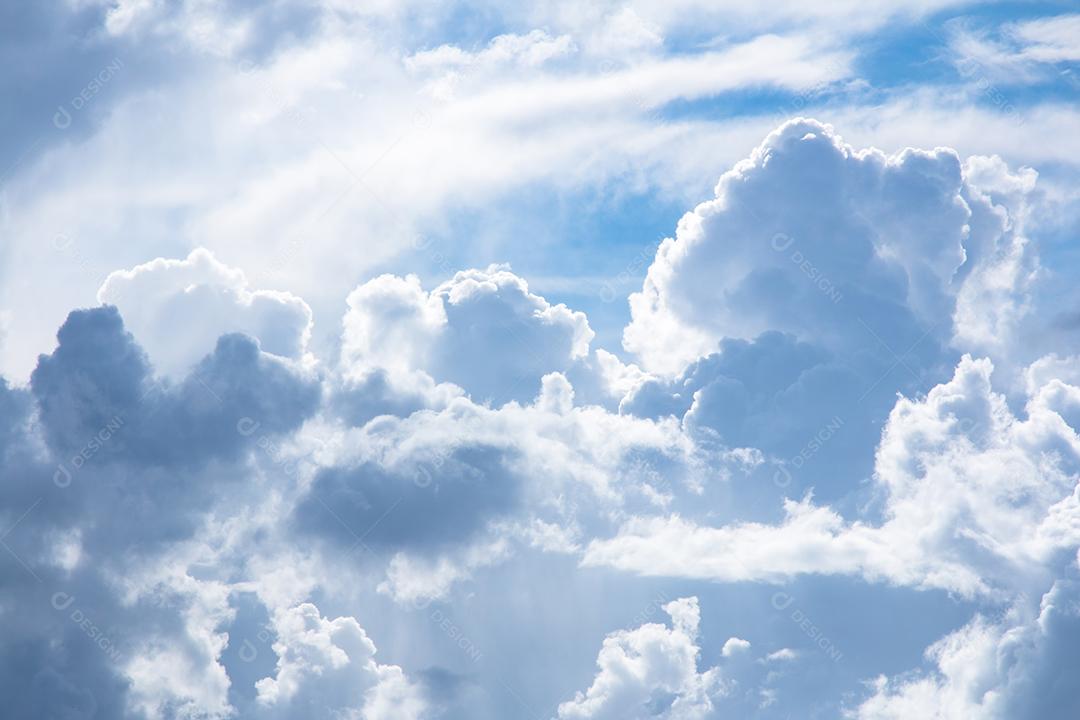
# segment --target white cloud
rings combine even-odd
[[[481,51],[469,52],[454,45],[443,45],[431,50],[423,50],[406,57],[403,62],[409,70],[417,72],[436,72],[464,68],[471,72],[487,70],[508,64],[535,67],[562,56],[572,53],[575,49],[572,39],[565,34],[554,38],[546,32],[538,29],[523,35],[507,34],[496,36]]]
[[[1042,597],[1039,608],[1029,608],[1023,600],[998,621],[980,615],[961,628],[937,641],[925,653],[934,668],[891,679],[881,676],[872,685],[874,693],[851,714],[861,720],[905,720],[914,717],[942,720],[1004,720],[1008,718],[1065,718],[1071,716],[1080,702],[1075,684],[1070,681],[1077,659],[1076,642],[1080,632],[1080,614],[1075,583],[1060,580]]]
[[[1075,38],[1080,32],[1080,14],[1064,14],[1022,21],[1006,23],[995,29],[995,33],[962,25],[950,34],[949,45],[957,69],[969,82],[986,87],[994,83],[1009,84],[1032,84],[1060,79],[1057,64],[1080,61],[1080,50],[1076,45]]]
[[[233,332],[243,332],[258,340],[263,351],[297,361],[304,360],[311,331],[311,310],[304,301],[290,293],[251,289],[242,271],[223,265],[209,251],[200,248],[192,251],[185,260],[158,259],[127,270],[114,271],[106,279],[96,295],[100,303],[118,306],[128,328],[147,352],[158,371],[174,377],[182,377],[205,355],[212,351],[219,336]]]
[[[228,589],[223,583],[199,582],[186,575],[171,579],[170,587],[175,603],[177,596],[186,600],[183,630],[175,636],[165,637],[155,634],[140,639],[136,655],[125,664],[124,672],[131,685],[130,703],[149,718],[156,720],[174,717],[203,717],[223,720],[231,715],[232,709],[228,701],[229,677],[218,659],[228,640],[228,636],[220,631],[221,625],[231,619],[232,613],[228,606]]]
[[[730,637],[724,644],[722,648],[722,655],[725,657],[730,657],[747,651],[752,647],[749,641],[736,637]]]
[[[763,661],[767,662],[790,661],[795,659],[799,656],[795,651],[789,648],[783,648],[764,656]]]
[[[535,397],[543,377],[549,373],[566,370],[589,354],[589,345],[594,335],[583,313],[572,311],[562,304],[554,305],[529,291],[527,283],[504,267],[494,265],[486,269],[459,272],[450,280],[426,294],[415,275],[405,279],[384,275],[357,288],[348,298],[349,311],[345,314],[342,360],[346,373],[356,376],[380,367],[401,374],[421,370],[438,381],[453,383],[465,389],[475,401],[501,402]]]
[[[1013,241],[997,207],[969,199],[956,153],[942,148],[929,152],[909,149],[891,157],[874,150],[858,151],[843,142],[828,125],[795,119],[772,133],[752,154],[720,179],[714,200],[702,204],[681,219],[675,237],[662,242],[642,288],[630,298],[633,320],[624,333],[624,346],[639,355],[647,369],[674,375],[690,361],[714,351],[721,338],[752,338],[767,330],[782,330],[842,353],[868,344],[868,326],[878,326],[885,343],[900,345],[894,333],[915,322],[932,338],[947,339],[952,328],[939,329],[941,317],[952,315],[956,294],[964,289],[962,272],[976,275],[984,288],[992,275],[994,292],[981,292],[979,309],[1000,326],[1015,321],[1022,308],[1022,272],[998,270],[1002,263],[1031,264],[1023,255],[1023,241]],[[966,265],[968,247],[996,249],[1003,259],[972,256],[972,265]],[[975,315],[975,303],[967,303],[967,315]],[[1012,312],[997,309],[1001,303],[1011,304]]]
[[[1028,399],[1026,420],[1013,415],[1003,397],[991,390],[989,361],[963,358],[952,380],[933,388],[924,399],[899,399],[883,432],[873,474],[884,501],[882,525],[846,521],[832,509],[813,505],[808,497],[801,502],[785,501],[785,520],[779,525],[745,522],[717,528],[703,527],[679,517],[639,517],[628,521],[614,538],[591,542],[582,561],[587,565],[608,565],[640,573],[726,580],[781,580],[801,573],[854,574],[898,584],[942,588],[967,596],[989,592],[1013,593],[1055,576],[1058,553],[1080,543],[1075,527],[1080,459],[1080,441],[1075,430],[1080,419],[1080,389],[1053,378]]]
[[[542,377],[533,403],[510,402],[496,409],[457,396],[443,407],[387,414],[352,428],[325,420],[306,425],[292,451],[313,461],[314,484],[301,490],[297,512],[303,532],[331,542],[330,562],[342,555],[340,548],[355,548],[359,539],[387,558],[380,591],[403,603],[448,595],[453,585],[468,579],[475,569],[506,561],[524,544],[552,552],[577,552],[576,527],[640,503],[648,494],[670,493],[696,485],[699,468],[693,445],[674,419],[651,420],[613,413],[596,405],[574,406],[574,389],[562,374],[554,373]],[[651,472],[637,471],[644,459]]]
[[[434,599],[448,597],[454,584],[470,578],[475,570],[506,561],[511,555],[510,545],[503,537],[487,542],[482,542],[471,546],[458,553],[444,554],[434,559],[411,555],[403,552],[396,553],[390,560],[386,569],[386,579],[378,584],[377,591],[393,598],[395,602],[417,606],[422,606]]]
[[[342,356],[341,361],[347,373],[356,374],[377,367],[400,371],[423,367],[429,350],[428,345],[447,322],[445,309],[440,297],[429,295],[423,290],[418,277],[411,276],[404,278],[384,274],[367,282],[350,293],[347,299],[348,310],[343,320]]]
[[[1080,49],[1076,45],[1076,38],[1080,33],[1080,14],[1073,14],[1047,17],[1010,24],[1007,32],[1024,45],[1022,55],[1038,62],[1054,62],[1080,60]]]
[[[580,557],[580,574],[622,590],[653,582],[591,568],[597,565],[698,580],[785,582],[808,572],[944,590],[1013,609],[1002,620],[980,616],[930,649],[932,667],[882,681],[857,711],[865,717],[1045,717],[1074,703],[1075,591],[1063,578],[1080,542],[1080,341],[1043,331],[1073,299],[1066,243],[1046,242],[1046,181],[1067,185],[1080,155],[1076,111],[1052,100],[968,86],[886,90],[854,77],[867,32],[955,5],[949,0],[752,6],[699,0],[437,6],[382,1],[219,3],[79,0],[59,37],[124,53],[125,71],[69,131],[53,134],[7,171],[0,200],[0,367],[19,383],[71,307],[116,302],[65,323],[27,388],[0,383],[4,547],[16,556],[0,568],[8,638],[0,644],[0,673],[12,715],[422,718],[458,701],[456,717],[509,717],[490,666],[537,680],[529,695],[551,710],[581,679],[532,673],[547,661],[493,635],[520,621],[517,600],[545,606],[546,621],[570,625],[577,639],[607,632],[609,615],[634,593],[589,596],[604,612],[564,610],[561,589],[536,588],[518,581],[540,568],[558,578]],[[570,222],[585,238],[593,198],[692,199],[743,156],[792,104],[777,99],[777,113],[743,114],[744,105],[760,108],[766,97],[809,102],[846,133],[805,121],[776,133],[722,180],[717,199],[688,214],[636,300],[628,342],[645,368],[595,348],[590,319],[531,290],[522,277],[499,265],[450,275],[459,265],[503,260],[534,228],[514,201],[567,197]],[[699,718],[788,710],[784,676],[802,668],[789,648],[771,652],[770,628],[727,626],[738,604],[720,608],[724,634],[706,640],[696,598],[666,604],[669,625],[645,624],[607,637],[590,686],[557,708],[560,717]],[[818,457],[826,502],[759,480],[818,442],[818,414],[880,369],[868,360],[927,335],[926,352],[900,358],[914,367],[897,401],[888,379]],[[1004,25],[987,51],[983,75],[1041,80],[1075,57],[1075,15]],[[409,604],[432,599],[490,611],[487,665],[458,678],[409,615]],[[272,618],[277,666],[264,654],[256,667],[233,662],[249,616],[236,595],[253,591]],[[31,572],[73,596],[122,652],[120,662],[42,600]],[[589,238],[576,269],[548,297],[571,297],[598,268],[588,267],[610,237]],[[375,661],[375,646],[356,618],[378,617],[380,647],[397,665]],[[866,475],[885,412],[868,509],[855,480]],[[541,267],[563,246],[529,248],[523,259]],[[52,483],[58,467],[80,458],[69,487]],[[850,664],[828,675],[851,698]],[[849,304],[824,305],[823,281]],[[800,260],[770,245],[781,232]],[[1053,587],[1037,611],[1022,601]],[[963,361],[946,380],[961,351],[992,359]],[[865,473],[841,461],[866,454]]]
[[[663,44],[663,38],[659,27],[646,21],[629,5],[609,14],[599,22],[595,30],[587,37],[586,50],[597,55],[619,58],[625,58],[629,53],[655,50]]]
[[[639,15],[671,32],[691,32],[696,26],[714,34],[778,27],[811,27],[837,36],[873,30],[890,21],[900,22],[925,16],[961,4],[953,0],[931,0],[914,4],[891,0],[870,4],[844,1],[831,3],[809,4],[786,0],[765,5],[751,5],[735,0],[710,1],[698,0],[636,0],[628,4]],[[555,7],[562,9],[564,3],[554,3]],[[625,3],[617,2],[611,5],[618,6]]]
[[[332,620],[324,618],[312,603],[304,603],[294,607],[277,611],[272,619],[278,636],[273,647],[279,658],[275,674],[256,683],[259,702],[272,710],[270,717],[289,717],[319,715],[354,717],[360,720],[373,720],[390,717],[415,720],[424,714],[427,704],[418,687],[407,678],[398,666],[379,664],[374,658],[377,648],[353,617],[339,617]]]
[[[103,111],[90,135],[78,143],[57,143],[44,158],[18,169],[5,189],[3,223],[12,262],[53,268],[33,286],[3,282],[0,306],[9,310],[36,297],[45,326],[58,325],[69,307],[89,304],[108,271],[205,246],[225,265],[244,269],[253,287],[288,290],[306,299],[318,325],[328,328],[339,313],[340,298],[367,273],[394,258],[413,260],[445,277],[447,248],[415,244],[416,233],[442,227],[448,210],[479,207],[540,181],[560,188],[602,187],[616,178],[646,187],[661,186],[682,192],[714,173],[712,160],[683,145],[694,126],[689,120],[657,126],[655,111],[671,101],[699,99],[742,88],[767,86],[803,90],[846,77],[851,57],[801,36],[765,36],[720,50],[672,58],[650,57],[611,69],[590,56],[565,67],[540,66],[525,74],[497,62],[488,73],[462,75],[452,101],[433,100],[420,92],[428,80],[408,74],[398,46],[384,47],[377,36],[329,23],[298,42],[287,43],[256,63],[195,54],[189,72],[163,81],[151,92],[130,92]],[[25,376],[37,352],[49,350],[48,332],[20,317],[13,322],[4,352],[4,370]],[[41,239],[59,235],[68,239],[61,249]],[[485,250],[484,261],[501,259]]]
[[[671,720],[693,720],[706,718],[713,709],[712,696],[724,694],[724,684],[716,667],[699,672],[697,667],[700,650],[697,645],[700,613],[696,596],[669,602],[664,608],[674,621],[671,629],[659,624],[647,624],[633,630],[617,631],[605,639],[597,660],[599,670],[588,691],[578,692],[573,700],[560,704],[558,710],[560,720],[580,719],[601,720],[645,720],[650,717]]]

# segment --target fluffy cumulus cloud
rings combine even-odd
[[[38,402],[43,433],[53,449],[62,457],[71,456],[71,463],[60,467],[64,480],[96,458],[100,462],[115,459],[162,467],[203,463],[216,457],[233,458],[250,442],[245,420],[264,424],[267,432],[280,433],[295,430],[315,409],[320,398],[317,380],[261,350],[256,340],[241,334],[222,335],[209,352],[179,384],[156,381],[145,353],[126,330],[114,306],[73,312],[58,333],[59,347],[50,355],[41,357],[31,379],[31,389]],[[105,442],[115,433],[117,442]]]
[[[551,371],[565,371],[589,354],[589,345],[594,335],[583,312],[573,312],[564,305],[553,305],[529,291],[527,283],[504,267],[493,266],[483,270],[463,271],[427,294],[416,277],[380,276],[349,294],[342,348],[342,361],[353,376],[381,370],[401,372],[422,371],[439,382],[448,382],[462,388],[476,401],[500,403],[536,397],[541,377]]]
[[[846,146],[829,127],[802,119],[782,126],[720,182],[717,198],[682,218],[676,237],[663,243],[632,306],[624,359],[597,348],[586,314],[545,299],[505,266],[462,271],[428,291],[416,276],[381,275],[359,285],[346,299],[337,357],[319,358],[308,348],[312,312],[297,296],[250,288],[243,275],[202,250],[111,274],[100,289],[101,306],[72,312],[24,386],[0,385],[0,446],[12,479],[3,486],[13,564],[2,577],[14,596],[43,608],[3,647],[11,681],[31,689],[24,705],[82,717],[454,717],[478,703],[474,679],[438,665],[400,663],[394,627],[416,623],[480,659],[481,631],[450,613],[478,587],[532,562],[567,562],[584,574],[614,569],[627,576],[784,585],[806,577],[848,577],[887,587],[939,591],[985,609],[928,646],[925,667],[914,674],[853,677],[870,683],[859,701],[832,704],[860,717],[1023,717],[1076,702],[1060,680],[1072,621],[1080,463],[1080,385],[1071,356],[1053,355],[1032,362],[1007,339],[1025,331],[1039,264],[1023,230],[1035,178],[992,159],[961,160],[949,150],[887,155]],[[606,636],[589,687],[550,708],[560,718],[704,718],[785,708],[786,688],[805,655],[747,626],[705,639],[696,597],[664,603],[671,625],[648,622]],[[390,659],[376,659],[375,632],[390,637]],[[872,478],[851,503],[852,475]]]
[[[373,659],[377,648],[354,618],[344,617],[329,620],[321,616],[317,607],[308,602],[279,612],[273,623],[278,636],[273,646],[278,658],[275,675],[257,681],[258,702],[269,710],[267,717],[313,716],[371,718],[419,718],[425,713],[425,703],[421,691],[406,678],[399,667],[379,664]]]
[[[1060,572],[1060,552],[1076,547],[1079,540],[1073,524],[1080,456],[1075,415],[1080,389],[1053,378],[1028,398],[1025,420],[1012,415],[1004,397],[991,389],[991,362],[963,357],[952,380],[935,387],[923,399],[900,399],[891,413],[877,452],[874,477],[881,496],[881,524],[845,519],[832,508],[814,504],[812,498],[785,501],[785,518],[781,524],[742,523],[710,529],[677,516],[640,518],[629,521],[615,538],[593,542],[586,554],[586,562],[652,572],[731,580],[779,580],[800,573],[860,573],[869,579],[945,589],[965,595],[1038,587]]]
[[[616,719],[639,720],[654,718],[690,720],[707,717],[713,709],[711,695],[724,693],[723,683],[717,668],[698,672],[699,649],[696,643],[700,619],[698,598],[692,597],[676,600],[663,607],[671,617],[673,628],[658,624],[647,624],[633,630],[617,632],[607,637],[597,659],[598,674],[586,692],[578,693],[574,699],[558,706],[559,719]]]
[[[5,545],[17,566],[5,569],[4,584],[20,604],[38,606],[40,618],[16,633],[4,648],[6,674],[21,713],[62,717],[235,717],[229,694],[232,682],[223,660],[236,610],[230,599],[232,582],[188,574],[193,552],[208,552],[197,533],[217,534],[203,523],[207,511],[225,519],[256,505],[250,456],[267,453],[316,411],[320,402],[319,380],[297,365],[261,350],[256,339],[227,333],[181,382],[159,378],[113,306],[73,312],[58,334],[58,349],[40,358],[27,391],[3,387],[5,461],[15,468],[4,488],[5,517],[12,537]],[[321,717],[421,717],[427,704],[421,691],[398,667],[374,662],[375,646],[353,618],[323,619],[314,605],[278,603],[279,595],[267,590],[266,602],[274,614],[264,641],[278,658],[276,669],[254,683],[258,703],[244,709],[262,717],[292,717],[298,712]]]
[[[874,695],[859,706],[853,715],[861,720],[882,720],[914,717],[991,719],[1019,717],[1067,718],[1076,715],[1080,702],[1070,680],[1077,660],[1076,642],[1080,624],[1080,614],[1075,579],[1057,581],[1033,608],[1035,598],[1012,609],[1002,618],[997,620],[979,616],[966,625],[938,641],[927,649],[926,655],[933,667],[931,671],[911,677],[894,679],[879,677],[873,683]]]
[[[597,673],[586,691],[578,691],[573,699],[559,704],[557,710],[558,720],[611,718],[683,720],[734,717],[757,713],[774,704],[775,681],[784,674],[776,665],[794,661],[796,656],[792,650],[784,648],[756,657],[750,642],[738,637],[730,637],[718,647],[719,663],[704,670],[702,658],[701,607],[697,597],[685,597],[664,604],[659,608],[670,617],[670,625],[652,622],[627,630],[619,630],[606,636],[596,660]]]
[[[340,412],[340,396],[366,392],[352,383],[358,368],[357,303],[348,311],[341,367],[319,373],[303,359],[264,351],[256,336],[227,331],[179,378],[160,373],[113,304],[73,312],[59,330],[56,350],[40,358],[26,389],[3,385],[3,451],[14,472],[5,489],[10,525],[27,524],[9,549],[19,565],[8,578],[15,592],[42,595],[57,612],[50,623],[31,623],[27,637],[9,647],[43,653],[25,707],[38,709],[47,695],[58,712],[159,717],[294,716],[421,717],[437,693],[396,666],[374,661],[375,645],[353,617],[324,618],[301,588],[283,589],[273,577],[294,560],[291,544],[309,548],[300,561],[317,570],[332,563],[360,578],[374,568],[386,578],[370,587],[401,601],[444,596],[474,570],[508,557],[508,545],[562,554],[576,552],[575,520],[620,511],[628,491],[642,503],[648,484],[629,470],[639,455],[650,455],[692,479],[691,446],[674,422],[622,417],[598,406],[576,406],[573,386],[559,370],[583,357],[591,334],[583,316],[529,293],[521,280],[502,270],[467,272],[425,299],[444,312],[441,324],[411,329],[409,341],[432,349],[446,341],[465,374],[471,361],[497,350],[496,333],[518,323],[545,354],[524,364],[533,386],[526,400],[493,408],[455,390],[438,409],[414,409],[395,398],[395,410],[359,420]],[[261,648],[276,664],[255,674],[246,690],[233,684],[251,673],[230,657],[230,628],[240,622],[234,596],[251,589],[269,617]],[[51,637],[60,631],[95,660],[71,667]],[[129,303],[151,311],[164,283],[129,287]],[[187,350],[189,335],[158,336],[158,356]],[[243,571],[253,552],[266,553],[266,564],[256,577]],[[208,552],[221,569],[198,573],[189,565]],[[450,374],[473,394],[488,378]],[[435,371],[422,354],[408,373]],[[455,332],[490,341],[469,343]],[[288,329],[296,315],[279,315]],[[376,562],[358,562],[365,549]],[[237,276],[222,265],[220,277]],[[166,273],[178,264],[159,262]]]
[[[40,358],[27,391],[5,391],[5,461],[12,469],[3,487],[9,554],[16,564],[3,572],[4,584],[21,606],[37,608],[38,620],[25,625],[4,648],[5,676],[18,691],[18,712],[69,717],[195,715],[220,718],[229,714],[227,674],[216,661],[227,639],[219,630],[230,614],[225,586],[210,577],[197,581],[168,557],[194,538],[205,514],[243,485],[244,455],[255,445],[252,438],[236,430],[238,415],[264,418],[267,434],[278,436],[295,430],[317,408],[319,393],[316,380],[261,350],[252,338],[225,334],[182,383],[156,379],[144,352],[126,330],[114,306],[73,311],[59,332],[57,350]]]
[[[0,85],[45,119],[48,134],[0,110],[0,369],[0,692],[11,717],[147,720],[436,720],[852,717],[861,720],[1076,718],[1080,623],[1080,335],[1076,335],[1075,180],[1075,14],[941,23],[956,2],[863,4],[593,3],[510,4],[94,2],[0,12],[0,36],[57,88],[15,69]],[[883,56],[928,69],[926,88],[868,69]],[[29,46],[71,43],[81,46],[59,58]]]
[[[848,477],[870,474],[879,424],[893,404],[896,391],[917,394],[947,379],[963,351],[990,356],[1010,377],[1039,356],[1016,341],[1034,330],[1032,284],[1040,271],[1038,257],[1024,232],[1035,181],[1033,171],[1012,172],[997,158],[973,158],[963,162],[951,149],[907,150],[891,156],[846,144],[831,127],[809,120],[788,121],[719,180],[715,197],[681,218],[675,236],[661,243],[640,291],[630,296],[632,319],[622,339],[650,374],[633,385],[620,402],[621,411],[647,417],[676,416],[701,440],[762,449],[773,468],[775,482],[797,496],[815,487],[830,499],[849,490]]]
[[[647,368],[674,374],[689,361],[710,353],[721,338],[753,339],[765,331],[783,331],[841,353],[856,354],[880,341],[902,353],[924,335],[929,346],[950,341],[957,294],[963,291],[973,272],[1010,255],[1010,245],[1022,242],[1006,222],[1008,206],[997,207],[965,183],[961,161],[952,150],[907,150],[891,157],[875,150],[857,150],[844,143],[828,125],[802,120],[786,123],[718,182],[715,198],[681,218],[676,236],[661,244],[641,292],[631,296],[633,320],[624,333],[624,345],[641,356]],[[997,269],[998,283],[1013,281],[1012,292],[1024,291],[1005,271]],[[987,303],[983,314],[1001,313],[995,304]]]
[[[124,316],[126,325],[150,356],[157,371],[182,377],[215,343],[220,335],[235,332],[244,333],[258,340],[264,352],[296,360],[304,358],[312,324],[310,308],[300,299],[288,293],[250,289],[243,273],[222,264],[209,252],[202,248],[192,251],[184,261],[160,259],[126,270],[111,272],[97,293],[99,302],[116,306]]]
[[[325,542],[336,551],[387,556],[387,582],[380,588],[401,600],[444,595],[450,583],[468,574],[470,568],[504,558],[507,539],[564,552],[576,547],[577,526],[582,522],[601,522],[632,508],[662,502],[663,497],[696,484],[701,470],[692,445],[672,419],[656,421],[615,414],[596,405],[576,406],[573,386],[561,373],[550,373],[541,378],[534,398],[526,404],[510,402],[496,409],[458,395],[444,407],[380,415],[358,426],[335,419],[310,431],[327,445],[319,451],[312,478],[299,499],[290,519],[300,533]]]

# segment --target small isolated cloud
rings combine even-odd
[[[774,652],[770,653],[763,658],[763,662],[785,662],[795,660],[799,655],[793,650],[789,648],[783,648]]]
[[[731,637],[723,645],[721,654],[725,657],[731,657],[749,651],[751,644],[749,641],[736,637]]]

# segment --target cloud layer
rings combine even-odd
[[[1076,716],[1077,553],[1080,548],[1080,387],[1076,260],[1075,17],[1008,8],[990,13],[949,2],[807,5],[676,2],[507,4],[96,2],[0,12],[11,73],[0,85],[21,117],[0,111],[0,616],[0,687],[13,716],[149,720],[621,718],[1063,718]]]

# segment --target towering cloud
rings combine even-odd
[[[999,292],[1021,294],[1023,285],[1000,266],[1010,260],[1010,245],[1021,253],[1023,242],[1009,221],[1008,206],[998,206],[966,184],[960,159],[953,150],[907,150],[891,157],[875,150],[858,150],[843,142],[830,127],[810,120],[792,120],[776,130],[747,158],[724,175],[716,187],[716,197],[681,218],[676,236],[661,244],[641,291],[630,297],[633,319],[624,334],[625,347],[639,354],[648,369],[674,375],[688,362],[712,352],[721,338],[751,339],[766,331],[784,331],[838,353],[858,354],[885,343],[921,365],[932,359],[934,348],[948,344],[956,332],[952,322],[958,296],[969,282],[986,282],[984,265],[998,267]],[[979,311],[997,317],[1011,294],[1006,293]]]

